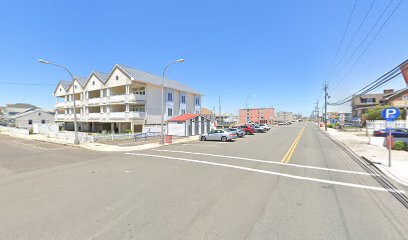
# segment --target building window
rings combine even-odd
[[[41,123],[44,124],[45,124],[45,120],[41,120]]]
[[[139,88],[133,88],[132,90],[133,94],[144,95],[145,95],[145,87],[141,87]]]
[[[186,114],[186,110],[184,109],[181,110],[182,115]]]
[[[116,75],[116,79],[118,82],[119,78],[118,75]]]
[[[173,115],[172,112],[172,108],[168,108],[168,115],[169,117]]]
[[[41,113],[38,113],[38,116],[41,116]]]
[[[361,103],[375,103],[376,101],[376,99],[374,98],[361,98]]]
[[[92,85],[95,85],[95,81],[94,82],[93,80]]]
[[[32,119],[28,120],[28,124],[31,125],[32,125],[32,120],[30,120]]]
[[[185,104],[186,102],[186,97],[187,96],[183,95],[181,97],[181,103]]]
[[[170,103],[171,102],[173,101],[172,94],[173,93],[168,93],[167,95],[167,99]]]
[[[198,105],[200,105],[200,99],[198,98],[195,99],[195,104]]]

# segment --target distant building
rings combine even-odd
[[[37,108],[36,109],[32,109],[25,112],[16,114],[10,117],[9,117],[8,121],[9,125],[20,128],[32,128],[34,123],[42,124],[53,123],[54,123],[54,118],[55,112]]]
[[[387,97],[394,94],[394,90],[392,89],[386,89],[382,92],[384,93],[369,94],[361,95],[356,97],[352,99],[351,108],[352,106],[352,115],[355,117],[361,118],[361,116],[367,112],[369,108],[371,108],[377,105],[380,105],[382,100]]]
[[[249,122],[257,124],[269,124],[274,122],[275,120],[275,108],[252,108],[248,109],[240,109],[239,112],[239,122],[240,124],[244,124]]]
[[[214,113],[210,110],[208,108],[202,107],[201,110],[201,114],[204,115],[213,115]]]
[[[287,121],[289,122],[294,120],[292,112],[288,112],[280,111],[278,113],[277,111],[276,117],[276,121]]]
[[[239,117],[232,114],[216,114],[215,116],[216,122],[217,120],[218,125],[226,126],[230,126],[237,125],[239,122]]]
[[[6,104],[6,106],[4,109],[4,115],[8,120],[8,118],[17,114],[25,112],[29,110],[38,108],[38,107],[31,104],[23,103],[18,103],[14,104]]]
[[[352,117],[352,114],[350,113],[339,113],[339,117],[338,119],[340,124],[343,124],[347,122],[351,121]]]
[[[408,107],[408,86],[404,88],[391,94],[385,97],[381,100],[381,103],[385,105],[388,105],[399,108],[404,108]]]

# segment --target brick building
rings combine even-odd
[[[251,108],[249,109],[240,109],[239,112],[239,123],[242,124],[249,122],[257,124],[265,124],[265,123],[269,124],[274,122],[275,120],[275,108]]]

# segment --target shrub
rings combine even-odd
[[[333,128],[334,125],[331,123],[326,126],[329,128]]]
[[[127,133],[129,133],[133,132],[129,129],[128,129],[123,132]]]
[[[33,134],[33,129],[31,127],[29,130],[29,134]]]
[[[394,149],[397,150],[407,150],[407,143],[403,141],[399,141],[401,140],[397,141],[394,143]]]

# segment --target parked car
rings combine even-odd
[[[398,128],[400,129],[391,129],[391,133],[393,137],[406,138],[408,138],[408,129],[402,128]],[[386,129],[382,129],[380,130],[375,130],[373,134],[375,136],[381,137],[385,137],[389,135],[389,131]]]
[[[262,127],[259,125],[255,125],[254,130],[255,128],[255,132],[260,133],[265,133],[267,130],[263,127]]]
[[[264,128],[268,131],[270,130],[270,126],[269,128],[268,124],[260,124],[260,126]]]
[[[238,136],[236,137],[241,137],[241,138],[245,136],[245,132],[243,131],[239,128],[229,128],[225,130],[232,133],[234,133]]]
[[[250,125],[242,125],[237,128],[239,128],[243,131],[244,131],[246,135],[251,135],[255,133],[255,129]]]
[[[278,125],[288,125],[291,123],[287,122],[282,121],[278,122]]]
[[[220,129],[214,129],[216,130],[212,130],[206,134],[201,134],[199,138],[200,141],[213,140],[223,141],[224,142],[232,140],[237,138],[237,135],[228,131]]]

